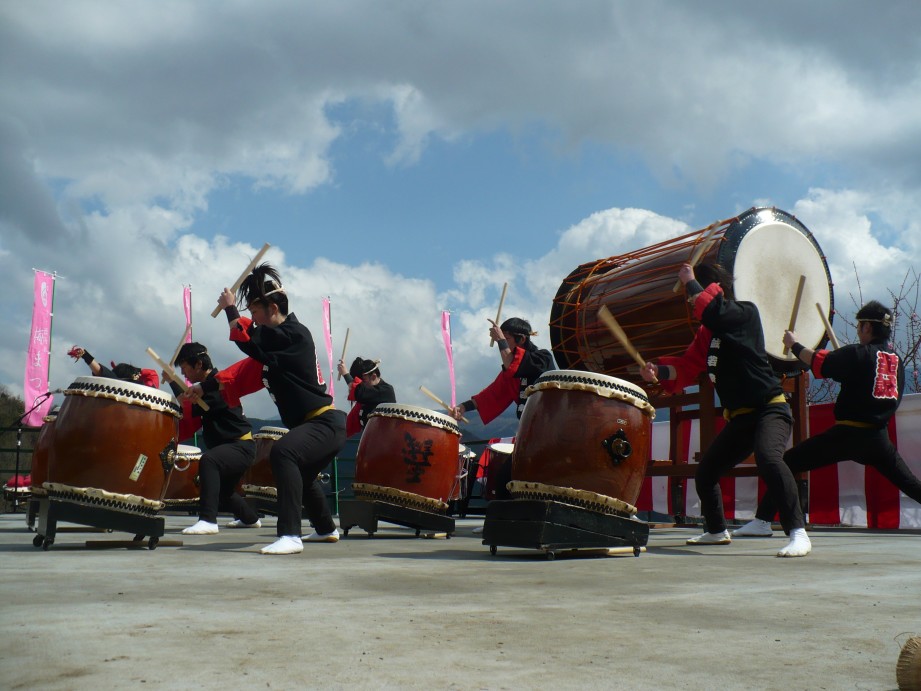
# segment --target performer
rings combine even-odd
[[[822,350],[814,351],[798,343],[795,332],[785,331],[783,341],[799,359],[810,367],[815,378],[831,378],[841,383],[840,390],[834,409],[836,423],[825,432],[809,438],[787,451],[783,458],[794,474],[850,460],[875,468],[902,492],[921,504],[921,480],[912,473],[890,440],[887,431],[888,423],[900,404],[904,390],[904,365],[888,341],[891,333],[892,312],[876,300],[867,303],[856,313],[858,343],[846,345],[835,351]],[[776,504],[768,491],[759,504],[755,519],[733,532],[734,536],[771,536]]]
[[[727,423],[700,459],[695,479],[707,532],[686,541],[690,545],[723,545],[732,542],[725,523],[719,477],[754,452],[759,472],[778,501],[782,524],[790,536],[789,543],[776,554],[781,557],[803,557],[811,551],[793,474],[783,460],[783,453],[792,428],[792,415],[778,380],[767,359],[759,312],[754,303],[734,300],[731,275],[718,264],[701,264],[696,272],[690,264],[684,264],[679,271],[679,279],[685,285],[694,316],[701,324],[692,343],[682,357],[661,357],[657,363],[649,362],[641,372],[643,379],[649,383],[658,378],[666,392],[675,393],[694,383],[701,372],[707,370],[724,407]]]
[[[363,429],[367,423],[368,418],[378,404],[385,403],[396,403],[396,398],[393,386],[382,379],[379,367],[380,360],[374,361],[357,357],[353,362],[350,368],[346,370],[344,362],[340,359],[338,365],[338,371],[349,386],[348,400],[353,401],[354,405],[347,418],[346,432],[349,437]]]
[[[289,430],[271,449],[270,460],[277,487],[278,501],[277,541],[261,550],[262,554],[290,554],[302,552],[301,509],[303,505],[315,530],[306,540],[316,542],[337,542],[339,538],[318,474],[334,459],[345,443],[345,413],[334,409],[321,376],[312,334],[288,309],[288,299],[277,271],[270,264],[261,264],[243,281],[236,296],[226,287],[218,300],[230,323],[230,337],[251,359],[243,360],[231,368],[239,396],[257,390],[265,385],[275,403],[283,423]],[[253,318],[241,317],[236,307],[237,298],[245,303]],[[213,388],[218,384],[205,381],[202,386]]]
[[[502,365],[500,373],[490,385],[468,400],[454,407],[450,412],[459,421],[465,413],[477,410],[483,423],[487,424],[497,417],[512,403],[517,403],[516,415],[520,419],[525,403],[523,392],[543,373],[554,368],[553,357],[548,350],[538,348],[530,339],[535,334],[526,320],[519,318],[509,318],[499,326],[491,320],[490,336],[497,344]],[[511,455],[504,462],[497,475],[497,499],[512,499],[506,486],[511,479]]]
[[[111,369],[101,364],[88,352],[83,347],[75,346],[67,353],[75,360],[83,359],[89,367],[93,376],[103,377],[138,383],[159,389],[159,376],[155,370],[143,368],[139,368],[127,363],[119,363],[111,362]]]
[[[164,375],[174,393],[183,401],[183,415],[179,429],[179,439],[189,439],[199,428],[203,429],[204,441],[207,448],[199,460],[200,506],[198,522],[182,531],[186,535],[218,534],[217,514],[219,509],[231,511],[235,518],[225,525],[230,528],[260,528],[261,524],[258,514],[235,490],[242,476],[255,461],[255,446],[250,423],[244,415],[240,401],[228,391],[222,396],[219,390],[221,381],[228,382],[228,375],[215,369],[206,348],[200,342],[184,343],[175,360],[185,378],[196,384],[210,383],[202,388],[204,401],[210,408],[206,411],[192,401],[194,395],[182,394],[180,387]]]

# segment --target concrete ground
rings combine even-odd
[[[300,556],[259,556],[258,548],[274,540],[274,518],[256,530],[222,530],[218,536],[179,536],[194,518],[169,515],[163,541],[181,539],[182,547],[160,545],[156,550],[86,549],[85,540],[129,540],[127,533],[60,532],[48,553],[34,547],[22,514],[0,515],[0,621],[3,625],[0,688],[101,689],[113,688],[221,689],[379,688],[480,689],[893,689],[900,644],[921,632],[921,534],[812,529],[814,553],[805,559],[774,558],[785,538],[740,539],[725,547],[687,547],[684,540],[698,531],[677,528],[653,529],[647,552],[639,556],[545,558],[536,551],[502,548],[493,557],[472,530],[481,520],[461,519],[453,539],[424,539],[393,525],[369,539],[358,527],[337,544],[308,544]]]

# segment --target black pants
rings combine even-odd
[[[277,488],[278,511],[277,536],[301,535],[301,517],[303,505],[309,519],[318,533],[327,535],[336,529],[322,484],[316,477],[336,456],[345,444],[346,439],[345,426],[346,414],[338,410],[330,410],[290,430],[272,445],[270,460]]]
[[[753,452],[760,476],[765,480],[769,491],[776,498],[782,524],[787,532],[805,525],[793,474],[782,458],[792,429],[792,416],[788,404],[772,404],[750,413],[738,415],[730,420],[701,458],[695,478],[696,486],[707,531],[713,533],[722,532],[726,527],[719,478],[744,460]]]
[[[249,524],[258,520],[258,515],[235,490],[243,474],[254,463],[255,443],[251,440],[241,440],[215,447],[204,452],[199,462],[200,500],[199,516],[201,520],[216,524],[219,510],[231,512],[235,518]]]
[[[783,458],[793,473],[809,471],[851,459],[861,465],[874,467],[887,479],[910,498],[921,504],[921,480],[914,476],[892,443],[885,428],[879,430],[840,425],[835,425],[824,432],[808,439],[787,451]],[[769,490],[760,501],[756,514],[757,518],[771,522],[776,512],[776,501]]]

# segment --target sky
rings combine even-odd
[[[434,407],[418,386],[452,396],[439,315],[450,310],[458,401],[484,388],[499,370],[497,350],[488,348],[488,318],[495,318],[503,283],[509,286],[502,315],[528,318],[545,348],[551,301],[564,277],[582,263],[639,249],[765,204],[791,212],[811,230],[826,256],[842,313],[862,298],[886,298],[918,264],[921,229],[921,4],[913,0],[780,2],[440,1],[88,1],[0,0],[0,304],[6,327],[0,331],[0,384],[21,395],[31,316],[33,268],[56,272],[50,388],[63,387],[89,370],[65,355],[75,343],[108,360],[151,366],[144,349],[170,353],[183,333],[182,286],[192,285],[195,339],[207,345],[219,368],[242,356],[227,339],[226,319],[208,316],[222,287],[231,284],[264,242],[273,245],[265,259],[279,268],[294,312],[318,340],[324,370],[321,299],[330,297],[335,360],[349,328],[347,362],[357,355],[381,360],[381,371],[404,403]],[[267,394],[245,400],[248,415],[276,417]],[[336,382],[336,400],[344,407],[346,386]]]

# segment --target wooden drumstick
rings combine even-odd
[[[723,221],[716,221],[708,227],[705,235],[698,244],[689,262],[691,267],[695,267],[704,255],[709,250],[712,245],[709,241],[712,236],[720,225],[722,225]],[[673,293],[677,293],[682,288],[682,284],[679,278],[673,289]]]
[[[647,364],[630,342],[626,334],[609,310],[606,305],[602,305],[598,313],[599,318],[601,319],[627,352],[639,364],[642,369],[645,369]],[[659,384],[657,377],[653,376],[653,383]]]
[[[172,366],[175,362],[183,345],[184,345],[191,332],[191,324],[188,324],[185,329],[184,333],[171,358],[169,364]]]
[[[505,282],[502,291],[496,317],[494,324],[498,326],[500,322],[502,309],[506,295],[508,284],[509,283]],[[491,336],[490,343],[490,347],[493,347],[495,345],[495,341]]]
[[[349,338],[350,330],[348,327],[346,333],[344,340],[342,352],[340,359],[344,364],[345,356]],[[337,378],[341,380],[341,374],[340,372]]]
[[[250,272],[254,269],[256,265],[272,245],[266,242],[253,259],[235,282],[230,289],[231,293],[236,293],[242,283]],[[211,313],[211,316],[216,318],[218,314],[223,310],[218,304]]]
[[[816,307],[823,323],[826,331],[832,344],[835,349],[839,349],[840,345],[835,333],[822,308],[820,304],[816,302]]]
[[[433,393],[424,386],[420,386],[420,391],[421,391],[428,396],[433,400],[445,408],[446,410],[450,411],[453,409],[448,404]],[[463,416],[459,419],[464,422],[469,424],[469,420]]]
[[[175,382],[183,393],[187,392],[189,388],[181,377],[177,375],[173,368],[162,360],[149,346],[146,350],[149,356],[158,364],[171,380]],[[199,400],[195,403],[205,411],[211,410],[204,400]]]
[[[788,331],[794,331],[805,283],[806,279],[806,275],[801,275],[799,281],[789,324]],[[789,347],[785,346],[783,352],[785,356],[789,354]]]

